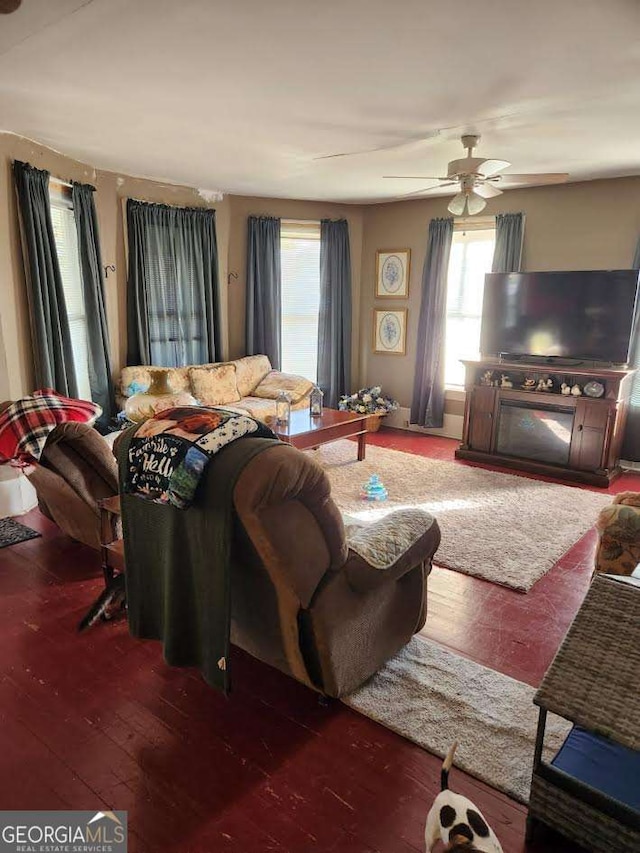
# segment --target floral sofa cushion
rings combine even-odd
[[[622,492],[614,497],[612,504],[602,509],[596,523],[600,538],[596,554],[595,572],[622,575],[631,575],[640,564],[640,493],[630,492]]]
[[[265,355],[254,355],[235,360],[238,392],[242,398],[251,395],[253,391],[272,369],[269,358]]]
[[[287,392],[292,404],[297,403],[305,397],[309,395],[313,387],[313,382],[303,377],[272,370],[258,385],[253,392],[253,396],[266,399],[275,400],[281,391]]]
[[[237,388],[236,373],[236,365],[232,363],[224,363],[219,365],[208,367],[195,367],[189,369],[189,375],[193,396],[204,406],[217,406],[229,403],[237,403],[241,398]]]
[[[268,423],[275,418],[276,412],[276,404],[274,400],[253,396],[249,396],[243,398],[231,408],[236,409],[240,409],[261,421]],[[297,410],[307,408],[309,404],[308,397],[304,397],[291,406],[292,410]]]

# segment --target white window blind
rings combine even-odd
[[[317,381],[317,361],[318,325],[320,298],[320,222],[295,222],[283,220],[281,224],[282,334],[282,368],[284,372],[302,375],[313,381]]]
[[[70,331],[78,392],[81,399],[91,400],[88,361],[88,342],[87,325],[73,206],[70,198],[52,188],[50,195],[51,215]]]
[[[485,274],[491,271],[495,242],[495,227],[479,229],[454,231],[448,272],[445,353],[445,386],[450,387],[464,387],[464,368],[460,359],[479,359],[480,336]]]

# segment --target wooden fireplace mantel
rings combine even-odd
[[[621,472],[619,460],[634,370],[580,366],[576,367],[518,361],[504,363],[494,359],[465,361],[466,379],[465,383],[466,397],[462,444],[456,451],[457,458],[509,467],[606,488]],[[506,407],[520,404],[529,409],[539,408],[553,414],[554,410],[571,416],[572,423],[567,463],[562,465],[526,457],[526,448],[521,455],[510,455],[500,448],[500,418]],[[604,385],[604,394],[600,398],[558,394],[561,382],[582,387],[592,379]],[[521,387],[525,377],[537,379],[553,378],[554,392],[525,390]],[[513,388],[487,384],[483,374],[491,370],[498,384],[503,374],[513,382]]]

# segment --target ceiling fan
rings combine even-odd
[[[467,150],[467,156],[449,162],[446,177],[422,176],[383,176],[387,178],[416,180],[420,179],[440,181],[441,183],[430,186],[409,194],[405,197],[420,195],[428,190],[452,187],[457,187],[458,191],[448,206],[448,211],[457,216],[478,214],[486,207],[486,199],[502,194],[501,186],[507,187],[532,183],[539,184],[553,184],[567,182],[568,173],[512,174],[499,174],[512,164],[504,160],[473,157],[473,151],[481,138],[476,133],[461,136],[462,145]]]

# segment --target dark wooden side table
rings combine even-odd
[[[101,546],[102,567],[106,586],[110,584],[116,573],[124,572],[125,568],[124,555],[124,542],[120,535],[119,524],[118,524],[121,514],[120,497],[118,495],[98,501],[100,512]]]

